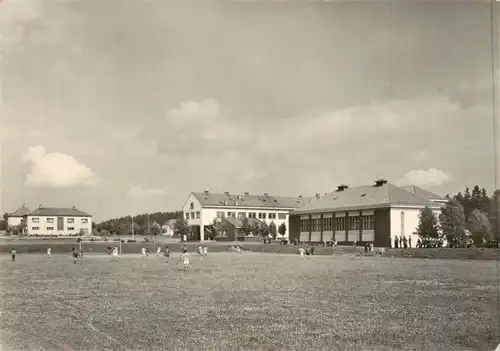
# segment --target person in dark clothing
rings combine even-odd
[[[422,242],[420,238],[418,238],[417,241],[417,248],[421,248],[422,244]]]
[[[12,248],[11,253],[11,257],[12,261],[15,261],[16,257],[16,252],[15,248]]]
[[[413,237],[409,236],[408,241],[409,248],[413,247],[412,246],[412,238]]]
[[[394,247],[397,248],[398,248],[399,241],[398,236],[395,236],[394,241]]]
[[[403,239],[403,247],[406,249],[408,246],[408,242],[406,236],[404,236]]]
[[[399,238],[399,247],[402,248],[403,248],[403,238],[401,235]]]

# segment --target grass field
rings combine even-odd
[[[3,350],[359,350],[494,350],[498,341],[496,261],[475,261],[400,259],[376,257],[315,256],[310,260],[301,260],[297,255],[256,253],[210,253],[203,261],[193,256],[190,271],[183,272],[177,253],[169,263],[152,256],[144,260],[136,255],[124,255],[116,263],[107,255],[86,255],[80,263],[74,265],[68,255],[58,254],[49,259],[39,254],[20,254],[15,263],[6,255],[0,255],[1,316],[0,321]]]

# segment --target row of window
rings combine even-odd
[[[217,214],[217,218],[222,218],[220,219],[227,217],[240,218],[240,219],[244,218],[273,219],[285,220],[286,218],[286,213],[281,213],[249,212],[228,212],[218,211]]]
[[[45,230],[49,231],[54,230],[54,227],[46,227]],[[70,231],[75,230],[75,228],[73,227],[67,227],[67,230]],[[38,227],[33,227],[30,229],[35,230],[40,230],[40,228]]]
[[[38,217],[33,217],[32,219],[32,223],[40,223],[40,218]],[[69,223],[74,223],[75,219],[73,218],[66,218],[66,222]],[[54,223],[54,218],[49,218],[46,218],[46,223]],[[88,218],[81,218],[81,223],[83,224],[87,224],[88,222]]]
[[[273,219],[286,220],[286,213],[281,213],[249,212],[236,212],[230,211],[226,212],[222,211],[217,211],[217,218],[221,219],[227,217],[239,218],[241,219],[246,217],[248,218],[269,219]],[[200,210],[195,212],[186,212],[185,215],[186,220],[193,219],[200,219]]]
[[[335,218],[335,231],[356,230],[374,230],[374,215],[366,215],[364,216],[359,216],[339,217]],[[333,231],[334,222],[332,218],[317,218],[315,219],[307,219],[301,220],[300,226],[301,232],[306,232]]]
[[[200,212],[198,211],[196,212],[189,212],[191,213],[187,212],[185,213],[186,219],[186,220],[193,219],[200,219]]]

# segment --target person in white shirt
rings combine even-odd
[[[188,253],[186,248],[185,247],[181,255],[182,260],[183,258],[184,267],[185,269],[189,268],[189,253]]]
[[[51,250],[50,246],[47,250],[47,257],[50,258],[51,256]]]
[[[159,257],[161,253],[161,247],[158,247],[157,249],[156,256]]]
[[[117,247],[114,247],[113,249],[112,256],[113,254],[113,259],[116,260],[118,260],[118,255],[119,251]]]
[[[146,257],[146,248],[142,247],[141,252],[141,257],[144,258]]]
[[[300,247],[298,251],[299,251],[301,259],[305,258],[304,257],[305,252],[304,248]]]
[[[206,257],[208,253],[208,249],[207,246],[204,246],[203,249],[203,253]]]

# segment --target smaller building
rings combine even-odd
[[[238,237],[242,237],[247,236],[243,232],[243,219],[241,218],[226,217],[221,220],[221,225],[223,229],[228,241],[237,241]],[[247,218],[249,226],[262,225],[263,222],[257,219],[253,218]]]
[[[168,236],[171,237],[174,235],[175,229],[176,219],[170,219],[162,225],[162,235]]]
[[[24,216],[32,212],[25,204],[14,212],[8,214],[7,223],[7,227],[11,230],[16,227],[22,226]]]
[[[25,231],[27,235],[76,235],[80,234],[85,235],[90,235],[92,232],[92,216],[89,214],[80,210],[75,207],[69,208],[55,208],[41,207],[23,216],[23,223],[25,227]]]

